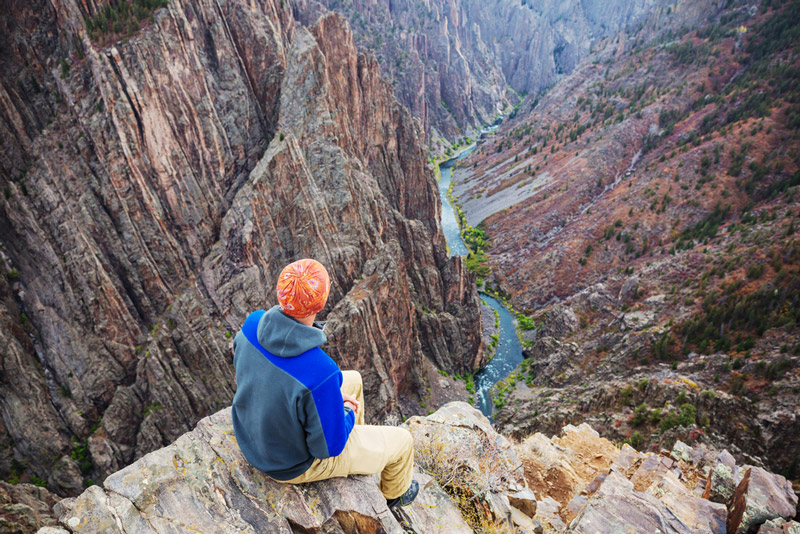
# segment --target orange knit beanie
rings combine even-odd
[[[277,296],[279,304],[284,313],[297,318],[304,318],[319,312],[323,309],[328,298],[330,286],[330,278],[324,266],[316,260],[310,259],[301,259],[286,266],[279,275],[277,286]]]

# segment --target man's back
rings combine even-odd
[[[338,366],[318,346],[326,341],[321,330],[305,325],[286,315],[277,306],[266,312],[261,311],[251,314],[234,340],[234,362],[237,384],[232,411],[234,430],[241,449],[251,464],[278,480],[290,480],[306,471],[315,458],[326,458],[340,453],[354,424],[354,415],[343,407],[341,394],[342,376]]]
[[[236,372],[237,389],[232,408],[233,425],[240,448],[250,463],[273,478],[287,483],[298,484],[355,474],[368,475],[381,473],[380,489],[390,507],[409,505],[417,495],[420,486],[413,479],[413,440],[408,430],[396,427],[365,425],[363,382],[360,374],[352,369],[343,375],[336,364],[318,347],[327,340],[322,330],[314,327],[316,317],[325,307],[332,282],[324,266],[315,260],[306,258],[287,265],[279,275],[275,290],[279,305],[266,312],[260,311],[251,314],[234,340],[234,364]]]

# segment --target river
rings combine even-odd
[[[442,203],[442,225],[449,251],[449,256],[466,256],[469,252],[460,235],[460,230],[455,212],[447,197],[447,192],[450,185],[452,176],[451,169],[456,162],[466,156],[473,151],[476,145],[472,144],[466,148],[455,157],[440,164],[441,177],[439,181],[439,190]]]
[[[475,376],[475,405],[491,420],[493,409],[489,391],[493,385],[509,376],[512,371],[523,359],[521,345],[517,336],[513,317],[499,301],[487,294],[481,293],[481,300],[499,313],[499,336],[495,357]],[[466,256],[469,252],[461,237],[455,212],[447,197],[447,193],[452,177],[451,170],[455,163],[473,151],[476,145],[471,144],[456,156],[440,164],[441,176],[439,187],[442,204],[442,225],[450,255]]]

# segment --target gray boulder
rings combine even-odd
[[[797,496],[794,492],[791,484],[783,476],[771,473],[759,467],[750,467],[746,472],[736,488],[729,504],[728,533],[751,534],[757,532],[762,524],[769,520],[781,518],[790,519],[795,516],[798,502]]]
[[[566,533],[594,534],[600,532],[660,532],[668,534],[725,534],[725,507],[700,498],[689,496],[686,488],[681,488],[676,479],[667,480],[674,475],[670,473],[647,492],[636,491],[632,482],[617,472],[611,471],[595,494],[589,499],[583,509],[567,528]]]

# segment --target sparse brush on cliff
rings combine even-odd
[[[446,441],[447,436],[432,433],[423,437],[415,436],[415,462],[419,470],[433,477],[451,498],[472,530],[478,534],[497,534],[514,532],[510,526],[492,516],[490,508],[483,499],[492,491],[498,491],[502,484],[503,475],[499,468],[501,463],[498,459],[500,453],[492,443],[485,441],[481,443],[480,451],[468,450],[464,444],[454,444]],[[473,458],[478,460],[478,465],[468,468],[456,459]]]
[[[92,41],[100,41],[116,36],[131,35],[139,30],[141,21],[152,20],[152,15],[155,10],[168,5],[168,0],[122,0],[118,3],[107,5],[94,16],[85,18],[86,27]]]

